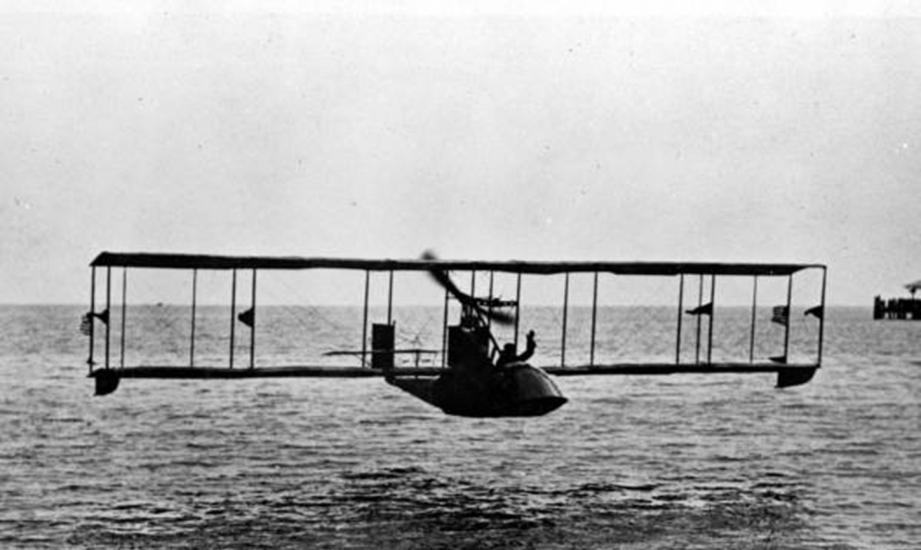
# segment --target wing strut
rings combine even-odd
[[[683,317],[683,308],[684,274],[682,273],[679,278],[678,308],[677,315],[677,322],[676,353],[676,357],[675,361],[676,365],[680,365],[681,347],[682,321]]]
[[[230,335],[229,354],[229,368],[233,368],[234,349],[235,339],[236,313],[236,297],[237,275],[237,269],[233,268],[232,272],[231,295]]]
[[[757,300],[758,278],[756,274],[753,279],[752,305],[749,350],[749,363],[754,363],[754,347],[755,339],[756,317]]]

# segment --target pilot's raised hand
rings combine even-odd
[[[531,350],[532,350],[537,347],[536,346],[535,337],[535,333],[532,329],[527,334],[526,336],[527,340],[527,348]]]

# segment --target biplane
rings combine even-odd
[[[267,377],[377,377],[448,414],[473,417],[542,416],[567,402],[553,377],[572,376],[775,373],[777,387],[795,386],[810,381],[821,363],[827,266],[819,264],[772,263],[459,261],[438,259],[428,252],[416,260],[197,255],[164,253],[100,253],[92,262],[90,309],[83,319],[83,331],[89,338],[89,377],[93,377],[97,396],[115,392],[121,379],[245,379]],[[324,356],[352,363],[266,366],[256,360],[256,333],[265,329],[257,323],[257,274],[294,270],[348,270],[364,274],[361,338],[353,350],[330,350]],[[666,360],[634,361],[602,356],[596,343],[599,328],[598,277],[656,277],[677,282],[673,357]],[[189,363],[180,365],[125,364],[125,332],[128,272],[135,270],[180,270],[191,273]],[[397,346],[394,339],[393,296],[394,277],[409,272],[421,273],[444,289],[444,304],[440,345],[432,348]],[[530,364],[527,357],[534,346],[532,333],[528,335],[529,351],[518,356],[522,277],[561,278],[562,301],[558,359],[548,365]],[[224,365],[196,364],[196,279],[202,271],[230,272],[232,289],[228,315],[228,356]],[[750,326],[747,357],[714,362],[712,355],[717,280],[726,277],[752,279]],[[822,277],[818,303],[804,311],[815,318],[813,350],[806,360],[789,360],[791,303],[794,275],[811,269]],[[756,315],[758,308],[758,282],[766,278],[779,279],[786,287],[786,303],[773,308],[774,321],[783,327],[783,347],[777,355],[755,359]],[[567,361],[567,316],[570,311],[570,279],[577,276],[592,283],[588,361]],[[372,273],[388,276],[386,319],[369,324],[369,283]],[[113,269],[122,270],[119,357],[112,358],[113,311],[112,294]],[[245,273],[251,284],[248,309],[238,313],[237,273]],[[515,296],[509,299],[494,295],[493,278],[498,275],[515,279]],[[97,310],[97,270],[105,270],[104,310]],[[248,363],[243,366],[234,364],[234,350],[248,339]],[[696,303],[684,303],[687,278],[697,278]],[[511,332],[512,342],[501,346],[494,332],[500,326]],[[471,289],[463,290],[454,282],[467,273],[471,275]],[[488,289],[474,289],[477,274],[489,276]],[[681,348],[686,339],[693,338],[693,353]],[[458,318],[449,319],[449,304],[453,301]],[[421,355],[437,358],[420,365]],[[394,359],[407,356],[416,358],[414,363]],[[97,362],[97,347],[105,347]],[[701,328],[706,318],[706,338]],[[695,321],[696,328],[684,328]]]

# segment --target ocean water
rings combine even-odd
[[[559,378],[557,383],[571,402],[547,416],[529,419],[471,419],[450,417],[377,379],[343,380],[286,379],[234,381],[124,380],[115,394],[94,398],[92,381],[86,378],[87,339],[78,332],[81,306],[1,306],[0,311],[0,547],[5,548],[232,548],[566,548],[921,549],[921,323],[871,320],[869,309],[831,307],[827,313],[824,366],[809,385],[777,391],[772,375]],[[361,311],[351,308],[267,308],[260,310],[256,364],[331,363],[322,351],[359,348]],[[674,358],[674,311],[660,308],[618,308],[602,312],[597,345],[598,358]],[[188,364],[188,308],[141,306],[127,311],[125,363]],[[196,365],[227,364],[229,317],[222,309],[203,307],[197,316]],[[748,313],[725,310],[716,316],[713,360],[748,357]],[[439,347],[440,309],[398,310],[398,345]],[[535,328],[539,342],[538,365],[559,362],[559,312],[538,310],[522,315],[522,329]],[[566,363],[586,362],[588,313],[576,310],[568,321]],[[791,357],[807,359],[815,354],[815,320],[794,315]],[[759,310],[757,358],[782,350],[782,330]],[[685,317],[682,358],[694,360],[696,327]],[[110,362],[121,364],[120,319],[113,315]],[[248,363],[248,333],[238,324],[235,364]],[[98,361],[106,354],[100,342],[93,351]]]

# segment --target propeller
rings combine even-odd
[[[496,309],[486,309],[482,306],[480,301],[474,297],[461,291],[451,279],[447,272],[435,268],[429,269],[429,273],[434,279],[463,305],[473,310],[483,318],[487,318],[496,324],[508,325],[513,323],[515,319],[513,314]],[[431,250],[427,250],[421,255],[421,259],[426,260],[438,260],[437,256]]]

